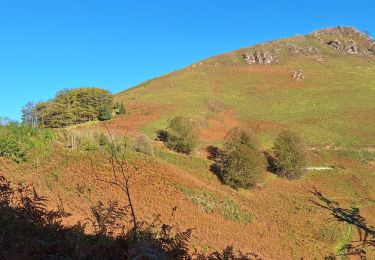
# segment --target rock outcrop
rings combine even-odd
[[[368,40],[372,40],[370,36],[367,35],[367,34],[360,31],[353,27],[343,26],[336,26],[338,27],[327,28],[318,30],[311,33],[310,35],[320,38],[327,36],[327,35],[332,37],[336,36],[357,37],[364,38]]]
[[[368,50],[359,47],[355,40],[351,39],[344,43],[336,39],[335,40],[329,41],[327,44],[333,48],[340,51],[343,51],[349,54],[357,54],[366,53],[367,51]]]
[[[328,28],[319,30],[314,32],[310,34],[318,39],[321,43],[326,44],[338,51],[348,54],[360,55],[373,54],[375,53],[374,41],[369,35],[358,30],[352,27],[344,27],[340,26],[338,27]]]
[[[328,44],[328,45],[337,50],[341,50],[340,51],[344,49],[344,46],[342,42],[337,39],[333,40],[330,41],[326,43]]]
[[[252,53],[245,52],[247,53],[243,53],[243,59],[245,63],[250,64],[254,64],[267,65],[276,64],[278,63],[278,59],[272,53],[268,51],[256,51]]]
[[[321,54],[321,50],[313,46],[309,46],[305,47],[299,46],[289,43],[288,46],[289,51],[293,54],[296,55],[302,55],[309,56]]]

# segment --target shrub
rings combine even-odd
[[[169,148],[181,153],[189,154],[196,148],[197,144],[197,134],[194,123],[189,119],[181,116],[177,116],[170,120],[168,130],[168,138],[166,143]]]
[[[19,142],[18,142],[13,138],[6,137],[1,135],[0,140],[0,157],[7,157],[12,159],[17,162],[25,161],[26,159],[26,153],[24,149]]]
[[[122,102],[119,107],[117,115],[118,113],[118,115],[122,115],[126,114],[126,110],[124,105]]]
[[[116,102],[113,108],[114,108],[116,115],[122,115],[126,114],[126,109],[123,103],[121,102]]]
[[[133,149],[136,151],[147,155],[154,156],[154,148],[152,142],[148,136],[144,135],[139,135],[135,140],[133,145]]]
[[[54,134],[50,130],[44,129],[40,129],[33,127],[29,125],[21,125],[14,123],[9,123],[9,124],[0,126],[0,156],[10,158],[17,162],[25,161],[31,157],[38,158],[45,155],[46,152],[48,152],[50,145],[54,139]]]
[[[99,131],[79,132],[72,130],[61,129],[63,130],[58,131],[59,142],[63,143],[66,147],[72,150],[90,151],[94,151],[99,149],[108,147],[109,143],[109,137],[104,133]]]
[[[249,188],[255,185],[261,176],[266,167],[265,159],[258,147],[257,143],[252,135],[247,131],[239,128],[235,128],[230,130],[225,138],[224,146],[220,156],[219,164],[221,167],[221,178],[223,182],[235,188]]]
[[[299,178],[304,172],[305,164],[305,150],[302,141],[299,136],[292,132],[288,131],[282,131],[278,136],[276,140],[273,148],[276,160],[276,170],[279,175],[291,179]]]

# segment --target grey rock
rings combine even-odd
[[[243,60],[248,64],[255,64],[266,65],[277,64],[278,62],[278,60],[271,52],[267,51],[256,51],[252,53],[243,53]]]
[[[295,55],[303,55],[307,56],[316,55],[321,53],[321,50],[313,46],[301,47],[303,46],[297,46],[289,43],[288,46],[290,52]]]
[[[344,48],[344,46],[339,40],[335,39],[336,40],[332,40],[327,43],[329,45],[335,49],[339,50],[343,50]]]
[[[360,31],[353,27],[341,26],[336,26],[338,27],[327,28],[318,30],[311,33],[310,35],[317,37],[330,35],[331,36],[356,36],[368,39],[369,40],[371,40],[371,37],[370,37],[366,34]]]
[[[360,53],[360,52],[359,48],[354,40],[349,40],[346,46],[345,47],[345,51],[348,53],[352,54],[356,54]]]
[[[364,54],[368,53],[368,50],[364,49],[359,46],[358,45],[355,40],[351,39],[349,40],[345,43],[343,43],[336,39],[336,40],[329,41],[327,44],[339,51],[342,51],[348,54],[356,54],[356,55],[360,54]]]

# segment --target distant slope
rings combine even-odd
[[[117,94],[116,98],[131,107],[153,107],[148,113],[152,114],[156,108],[157,112],[150,120],[143,121],[140,130],[150,135],[154,135],[156,130],[166,126],[167,119],[178,113],[194,117],[202,123],[202,141],[219,141],[231,125],[245,125],[261,135],[265,145],[269,145],[274,135],[282,128],[291,128],[301,133],[310,144],[335,144],[343,146],[363,145],[374,142],[375,128],[375,43],[371,38],[351,27],[335,27],[316,31],[308,35],[302,35],[265,43],[216,56],[202,61],[177,71],[149,81]],[[216,132],[216,138],[206,139],[203,131]],[[304,78],[297,75],[298,70],[302,70]],[[296,78],[291,77],[296,72]]]

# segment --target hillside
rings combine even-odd
[[[375,116],[374,89],[375,83],[374,42],[366,35],[357,31],[353,28],[342,27],[320,30],[304,36],[300,35],[285,39],[265,43],[209,58],[172,73],[146,82],[116,95],[117,99],[124,102],[130,107],[136,106],[135,113],[139,113],[139,106],[144,107],[147,117],[138,119],[143,123],[137,128],[152,136],[157,130],[166,126],[166,120],[176,113],[196,117],[205,126],[202,130],[202,141],[216,142],[222,138],[227,129],[235,125],[245,125],[261,135],[265,144],[269,145],[275,133],[284,128],[292,128],[302,134],[311,145],[333,144],[342,146],[365,145],[374,142]],[[304,79],[293,78],[292,74],[301,70],[303,73]],[[270,65],[261,65],[269,61]]]
[[[246,252],[255,252],[265,259],[321,259],[329,255],[343,252],[342,246],[358,238],[355,227],[344,222],[339,223],[325,210],[315,204],[314,188],[347,208],[357,207],[370,226],[375,224],[375,43],[369,36],[349,26],[318,30],[308,35],[300,35],[241,49],[206,59],[174,72],[146,82],[115,95],[115,100],[125,104],[127,115],[116,117],[107,122],[89,123],[65,129],[69,134],[90,135],[99,130],[105,133],[109,129],[118,135],[133,138],[142,133],[151,138],[156,156],[151,157],[135,152],[131,152],[131,160],[140,167],[132,186],[135,208],[140,219],[152,220],[155,214],[160,214],[162,221],[172,223],[179,231],[194,227],[190,248],[209,253],[231,245]],[[0,157],[0,173],[16,183],[33,184],[38,192],[49,198],[51,207],[62,202],[71,216],[64,220],[64,224],[70,225],[90,217],[90,209],[100,201],[118,200],[125,203],[124,195],[117,189],[95,179],[111,177],[103,151],[93,149],[79,150],[69,149],[61,137],[60,143],[40,154],[36,153],[32,161],[17,163],[9,159]],[[330,166],[332,170],[310,171],[299,180],[288,180],[265,170],[262,183],[250,190],[232,188],[221,183],[211,170],[212,161],[207,158],[206,148],[210,145],[221,146],[227,131],[238,126],[249,129],[259,138],[262,151],[270,150],[277,134],[282,130],[289,129],[301,135],[308,148],[308,167]],[[156,139],[157,131],[166,128],[170,119],[178,114],[192,118],[198,124],[199,142],[197,150],[190,156],[171,151]],[[169,217],[176,206],[174,217]],[[369,260],[374,252],[368,252]]]

